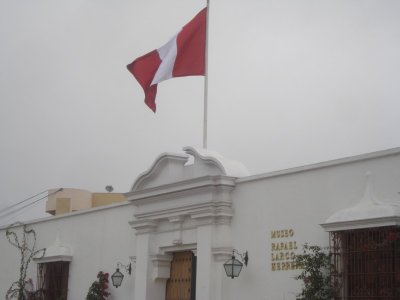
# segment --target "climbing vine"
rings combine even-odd
[[[21,300],[26,300],[30,297],[33,292],[33,284],[31,279],[26,279],[27,275],[27,271],[30,263],[33,258],[39,258],[45,256],[45,248],[36,250],[36,232],[32,229],[28,228],[28,226],[24,224],[20,223],[16,223],[7,228],[6,232],[6,236],[9,243],[13,246],[17,248],[20,254],[19,279],[12,284],[7,292],[5,299],[8,300],[14,299]],[[14,225],[22,225],[22,235],[19,237],[17,233],[11,230],[16,227]]]

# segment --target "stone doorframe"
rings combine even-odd
[[[136,239],[136,266],[134,300],[164,300],[165,294],[165,285],[170,273],[171,252],[190,250],[194,251],[197,258],[196,299],[207,300],[216,300],[221,299],[221,287],[223,275],[222,263],[231,256],[232,251],[231,232],[231,220],[234,214],[231,193],[235,186],[236,177],[231,176],[225,171],[229,168],[213,157],[207,157],[197,154],[191,147],[191,153],[194,157],[194,163],[187,166],[188,155],[163,154],[158,158],[150,169],[138,177],[133,186],[131,192],[126,194],[127,199],[135,206],[134,219],[129,223],[135,231]]]

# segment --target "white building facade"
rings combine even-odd
[[[400,148],[393,149],[302,167],[258,175],[250,176],[242,164],[224,158],[213,152],[186,147],[181,154],[164,153],[157,158],[151,167],[134,181],[131,191],[125,194],[127,201],[115,204],[33,221],[26,224],[37,232],[37,248],[47,248],[45,256],[30,264],[28,277],[37,282],[37,266],[54,262],[68,262],[68,299],[84,299],[99,270],[113,274],[119,262],[125,265],[133,263],[131,276],[121,267],[124,278],[121,286],[117,289],[110,284],[111,299],[157,300],[182,299],[194,300],[295,299],[301,288],[301,283],[293,278],[301,272],[293,261],[295,255],[302,253],[302,244],[329,246],[329,232],[343,232],[373,228],[398,228],[400,220]],[[7,242],[4,227],[0,232],[1,271],[0,276],[0,295],[5,295],[9,287],[19,276],[19,252]],[[231,257],[234,249],[240,253],[248,252],[249,262],[242,270],[239,277],[232,279],[225,274],[223,263]],[[400,260],[394,256],[391,272],[392,285],[382,284],[382,288],[397,288],[396,275],[400,270]],[[343,299],[351,299],[356,287],[343,285]],[[11,229],[20,234],[21,228],[17,226]],[[376,299],[396,299],[387,296]]]

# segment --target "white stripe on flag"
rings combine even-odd
[[[178,34],[175,34],[166,44],[158,49],[157,50],[161,59],[161,63],[152,81],[151,85],[157,84],[165,80],[169,79],[173,77],[172,75],[175,62],[177,54],[177,43],[176,39]]]

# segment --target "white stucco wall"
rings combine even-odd
[[[223,300],[237,300],[249,298],[256,300],[273,299],[295,299],[295,295],[299,292],[299,283],[292,278],[300,271],[271,271],[271,242],[296,241],[300,251],[300,246],[306,242],[323,246],[328,246],[328,235],[319,224],[324,223],[326,219],[336,211],[352,206],[359,202],[363,196],[366,182],[366,172],[371,171],[373,175],[372,182],[373,190],[379,200],[400,203],[400,154],[395,155],[314,169],[296,173],[288,172],[277,172],[276,177],[272,174],[254,176],[252,181],[246,178],[238,180],[237,185],[233,192],[235,214],[232,220],[232,232],[233,246],[240,251],[248,250],[250,259],[248,267],[243,269],[239,278],[232,280],[224,277],[223,285],[225,292]],[[283,239],[271,239],[271,230],[294,229],[294,237]]]
[[[292,278],[300,271],[272,271],[272,254],[291,252],[299,253],[304,242],[328,247],[328,235],[319,224],[324,223],[329,216],[342,209],[353,206],[362,199],[366,183],[366,172],[372,172],[371,186],[378,200],[399,203],[400,148],[387,151],[288,170],[237,179],[227,176],[208,177],[203,174],[198,178],[126,193],[131,202],[40,220],[28,225],[37,231],[39,248],[52,245],[58,234],[62,245],[71,247],[73,260],[70,266],[69,289],[68,299],[83,299],[99,271],[114,273],[118,261],[127,264],[130,256],[137,256],[137,261],[132,276],[125,275],[123,285],[117,289],[110,284],[111,299],[164,300],[165,283],[169,273],[168,258],[174,251],[193,250],[197,256],[197,300],[240,300],[244,299],[261,300],[294,300],[301,284]],[[4,295],[11,282],[17,279],[19,257],[15,249],[5,240],[5,229],[0,229],[0,269],[10,271],[0,273],[0,295]],[[223,259],[232,248],[249,252],[249,265],[243,268],[239,278],[231,279],[226,277],[222,267]],[[164,166],[158,169],[154,167],[144,180],[149,184],[156,173],[158,182],[171,179],[171,175],[180,172],[166,172]],[[272,243],[296,242],[297,250],[272,251]],[[293,230],[293,237],[272,239],[271,232],[277,230]],[[28,277],[36,278],[34,263],[32,263]],[[191,168],[183,163],[179,167],[172,158],[174,168]],[[231,214],[231,203],[234,209],[232,219]],[[215,210],[213,205],[223,205]],[[222,208],[222,214],[217,213]]]
[[[135,239],[134,232],[130,227],[128,223],[133,213],[133,207],[129,203],[106,208],[101,208],[86,212],[82,212],[56,217],[51,217],[40,221],[27,224],[37,232],[37,249],[47,247],[53,244],[58,234],[62,245],[71,247],[73,257],[69,271],[69,288],[68,299],[84,299],[91,285],[99,271],[107,272],[111,275],[116,269],[117,262],[129,264],[129,257],[134,255]],[[19,269],[19,257],[16,249],[7,242],[4,229],[0,229],[0,251],[1,255],[0,270],[0,296],[4,297],[11,283],[18,279]],[[133,276],[124,275],[123,287],[116,289],[111,284],[109,289],[112,295],[109,299],[129,299],[129,295],[133,293]],[[32,262],[29,269],[28,278],[32,278],[36,283],[36,263]]]

